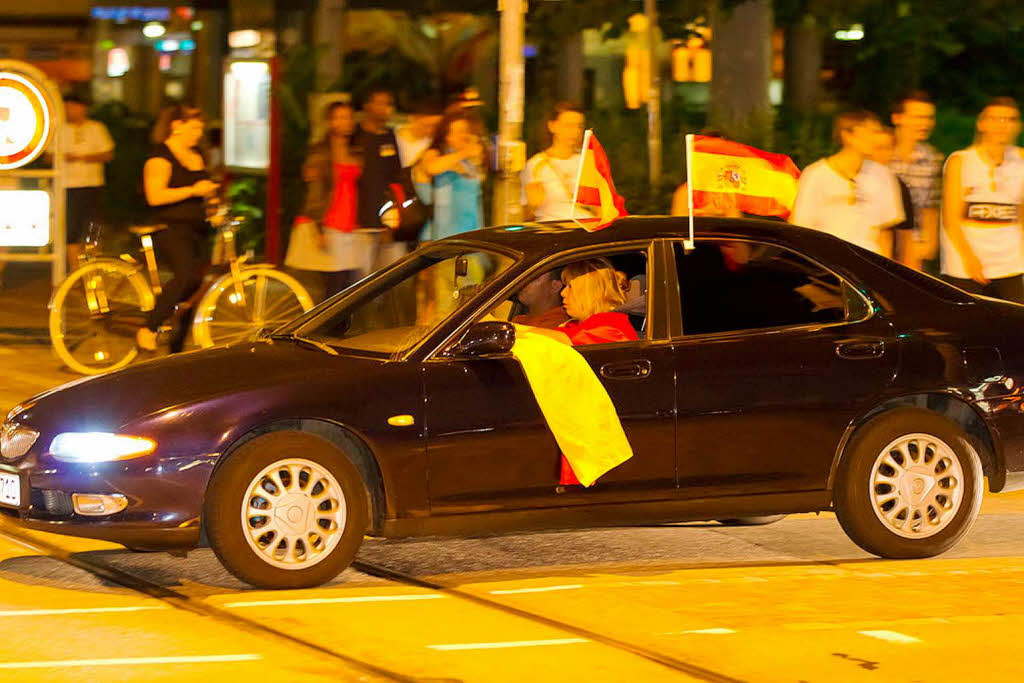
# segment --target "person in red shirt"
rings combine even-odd
[[[564,286],[561,293],[564,308],[571,320],[552,330],[538,329],[547,335],[567,335],[573,346],[638,340],[639,335],[630,322],[627,314],[615,311],[626,303],[625,277],[605,258],[597,258],[570,264],[562,270],[561,280]],[[580,483],[564,455],[561,460],[560,486],[575,485]]]
[[[617,310],[627,302],[623,278],[607,259],[597,258],[570,264],[563,269],[562,280],[564,287],[561,294],[564,308],[571,320],[556,329],[566,334],[574,346],[588,344],[638,340],[638,335],[627,315]]]

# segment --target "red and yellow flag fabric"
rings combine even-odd
[[[576,194],[576,203],[586,208],[596,218],[579,221],[588,231],[596,231],[606,227],[617,218],[628,215],[625,206],[625,199],[616,192],[608,159],[603,147],[589,129],[585,134]]]
[[[790,158],[784,154],[770,153],[739,143],[710,136],[694,136],[693,157],[690,161],[694,208],[699,210],[711,202],[710,193],[726,193],[734,195],[740,211],[750,214],[788,218],[795,202],[800,171]]]

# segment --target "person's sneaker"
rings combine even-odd
[[[157,350],[157,333],[154,332],[145,327],[142,327],[137,331],[136,340],[137,345],[140,350],[152,352]]]

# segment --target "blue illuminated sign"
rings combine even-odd
[[[110,20],[120,23],[131,21],[147,22],[152,21],[168,21],[171,17],[171,9],[166,7],[124,6],[93,6],[90,13],[92,18],[98,20]]]

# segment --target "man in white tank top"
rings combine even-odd
[[[942,273],[949,282],[967,291],[1024,303],[1024,232],[1021,220],[1021,206],[1024,201],[1024,156],[1021,149],[1014,146],[1021,129],[1019,108],[1011,98],[998,98],[990,102],[982,111],[977,122],[977,144],[952,154],[945,164],[941,242]]]

